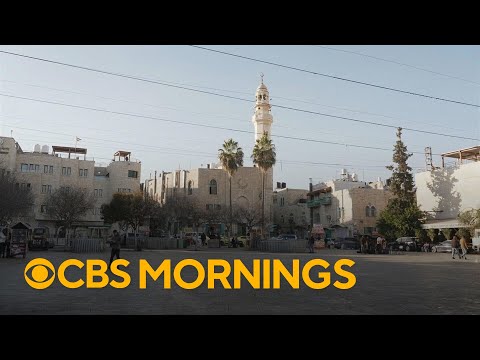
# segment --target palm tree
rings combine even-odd
[[[229,177],[229,182],[230,188],[229,192],[230,214],[230,231],[232,228],[232,221],[233,217],[232,208],[232,178],[235,173],[239,167],[243,166],[243,160],[244,154],[242,148],[238,146],[238,142],[237,142],[232,139],[228,139],[230,140],[225,140],[222,149],[217,150],[219,151],[218,156],[223,168],[227,173]]]
[[[265,216],[265,178],[267,171],[275,165],[276,161],[276,157],[275,146],[272,141],[269,137],[267,132],[264,132],[261,138],[257,139],[255,144],[251,158],[252,158],[254,164],[258,166],[261,172],[262,176],[262,238],[264,234]]]

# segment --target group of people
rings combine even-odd
[[[381,235],[378,236],[374,244],[370,244],[369,240],[369,236],[363,234],[360,238],[360,252],[366,254],[374,251],[377,254],[387,253],[387,242],[385,238]]]
[[[456,235],[454,235],[451,242],[452,250],[452,259],[455,259],[455,254],[458,254],[459,259],[463,259],[461,258],[467,259],[466,256],[468,249],[468,245],[466,240],[464,236],[460,237],[460,241]],[[462,253],[460,253],[460,250],[462,250]]]

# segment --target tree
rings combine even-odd
[[[412,169],[407,163],[408,160],[413,154],[407,152],[407,147],[403,142],[401,137],[402,133],[402,129],[400,126],[397,130],[397,140],[394,147],[393,162],[397,165],[390,165],[385,168],[392,171],[392,175],[390,178],[390,189],[396,197],[411,200],[409,201],[415,200],[415,197]]]
[[[243,160],[244,154],[242,148],[238,146],[238,142],[237,142],[232,139],[224,141],[223,148],[218,150],[219,152],[219,159],[221,163],[223,168],[227,173],[229,177],[229,204],[230,223],[229,227],[231,230],[232,226],[233,211],[232,206],[232,178],[235,173],[239,167],[243,166]]]
[[[251,158],[253,159],[253,163],[257,165],[261,171],[262,179],[262,217],[261,221],[262,225],[262,237],[264,236],[265,218],[265,178],[268,171],[270,169],[275,165],[276,161],[276,157],[275,146],[269,137],[267,132],[263,132],[265,133],[258,139],[256,141]]]
[[[46,200],[46,208],[47,214],[57,221],[59,225],[64,226],[67,233],[67,239],[68,237],[69,231],[72,227],[73,223],[78,221],[85,216],[88,210],[93,208],[95,201],[92,193],[88,193],[85,189],[73,187],[67,187],[63,186],[50,193]]]
[[[0,169],[0,225],[9,225],[16,217],[26,216],[31,210],[34,203],[34,198],[30,188],[21,189],[14,176],[4,171],[4,169]]]
[[[120,226],[125,232],[130,226],[134,232],[134,243],[135,249],[139,250],[141,248],[138,245],[137,236],[139,227],[143,224],[147,217],[152,216],[156,203],[152,198],[145,198],[141,192],[132,194],[116,193],[113,197],[111,203],[102,205],[102,212],[105,221],[110,223],[119,222]]]
[[[395,164],[386,167],[393,172],[390,181],[390,189],[395,196],[389,200],[386,208],[380,213],[377,222],[377,228],[379,232],[389,239],[393,239],[403,236],[415,236],[416,230],[421,228],[421,223],[422,213],[417,205],[414,188],[412,170],[407,164],[408,158],[413,155],[407,152],[407,148],[404,144],[401,138],[402,132],[402,128],[397,128],[397,140],[394,148],[393,161]]]
[[[458,215],[459,220],[462,224],[466,225],[472,234],[473,234],[475,229],[480,229],[480,209],[469,209],[471,210],[466,210],[462,212]]]
[[[262,216],[261,211],[257,208],[242,207],[238,207],[236,210],[235,215],[239,221],[245,224],[247,229],[247,233],[250,234],[250,240],[252,237],[251,232],[255,226],[261,225]],[[251,246],[252,249],[256,246]]]
[[[101,207],[101,212],[104,219],[104,222],[109,224],[118,223],[121,230],[125,232],[128,230],[129,225],[127,220],[128,216],[129,206],[129,200],[127,194],[119,193],[114,193],[112,199],[109,204],[103,204]]]

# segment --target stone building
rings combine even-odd
[[[311,188],[308,194],[309,199],[307,205],[310,210],[311,218],[310,227],[318,230],[320,237],[331,238],[339,238],[350,237],[360,234],[375,234],[378,215],[387,205],[389,200],[393,195],[384,185],[380,178],[378,181],[369,183],[358,181],[356,174],[350,174],[344,169],[342,169],[342,178],[315,185],[311,184]]]
[[[167,198],[176,195],[184,195],[190,198],[201,208],[206,210],[225,209],[229,208],[229,180],[228,175],[221,165],[216,163],[212,163],[202,167],[184,170],[161,171],[152,178],[145,181],[144,190],[147,195],[164,205]],[[232,207],[239,206],[252,209],[260,209],[262,201],[262,177],[259,167],[244,167],[238,169],[232,178]],[[271,114],[271,106],[269,102],[269,92],[262,79],[261,83],[256,90],[256,103],[255,112],[252,118],[255,130],[255,141],[262,136],[264,132],[270,135],[273,118]],[[273,168],[266,173],[265,186],[265,211],[266,225],[271,224],[272,216]],[[240,224],[234,224],[233,233],[243,234],[246,228]],[[224,229],[223,224],[218,224],[216,230],[223,235]]]
[[[310,211],[307,205],[307,195],[309,191],[306,189],[296,189],[288,188],[285,183],[278,182],[276,188],[273,193],[273,221],[276,234],[286,233],[295,234],[301,239],[306,237],[309,229],[310,222]]]
[[[88,235],[95,236],[102,236],[105,229],[100,210],[102,204],[109,203],[116,192],[135,192],[140,191],[141,164],[138,160],[132,161],[130,152],[120,151],[115,153],[109,165],[105,166],[95,166],[95,161],[87,159],[87,148],[54,146],[50,152],[48,145],[41,146],[37,144],[32,152],[24,151],[14,138],[8,137],[0,137],[0,168],[15,175],[18,187],[31,189],[34,196],[34,205],[26,221],[32,226],[48,226],[54,234],[55,223],[47,214],[45,202],[49,194],[59,187],[77,187],[86,189],[93,194],[96,200],[95,205],[77,225],[88,229]]]

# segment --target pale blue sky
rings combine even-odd
[[[317,182],[339,177],[341,167],[358,174],[360,180],[371,181],[379,177],[386,179],[391,173],[383,167],[391,164],[392,152],[277,138],[281,135],[392,149],[396,139],[394,129],[363,124],[276,108],[274,104],[382,123],[480,139],[479,108],[407,95],[326,78],[214,53],[186,46],[98,46],[0,46],[2,50],[108,71],[163,81],[250,99],[251,103],[204,94],[41,62],[0,53],[0,93],[165,119],[253,131],[254,95],[262,72],[272,100],[273,140],[277,148],[277,164],[274,170],[274,182],[281,181],[294,188],[307,188],[310,176]],[[142,161],[142,181],[155,171],[192,168],[217,161],[217,153],[224,140],[232,137],[244,148],[246,165],[251,166],[250,156],[255,142],[253,134],[178,124],[156,120],[91,111],[0,96],[0,133],[8,137],[11,131],[24,150],[32,151],[35,144],[74,146],[75,135],[83,139],[77,145],[88,148],[88,156],[107,164],[116,150],[132,150],[132,157]],[[355,80],[476,104],[480,104],[480,46],[327,46],[336,49],[352,51],[403,63],[471,81],[470,82],[357,55],[316,46],[217,46],[205,46],[211,48]],[[404,131],[404,140],[410,152],[418,152],[409,160],[412,167],[425,168],[424,147],[431,146],[434,154],[476,145],[480,142]],[[319,162],[339,165],[312,165],[307,162]],[[434,156],[434,165],[440,165],[440,156]]]

